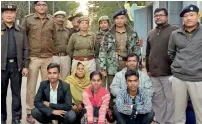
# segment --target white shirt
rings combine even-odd
[[[57,94],[58,82],[55,90],[53,90],[53,89],[51,85],[50,83],[50,103],[57,104]]]

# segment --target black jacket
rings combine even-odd
[[[37,93],[35,97],[34,104],[37,109],[38,109],[47,116],[49,116],[51,115],[53,110],[63,110],[67,111],[71,110],[72,98],[70,90],[70,88],[69,84],[66,83],[61,80],[59,80],[59,82],[57,90],[57,104],[50,103],[50,105],[51,106],[47,107],[43,104],[43,101],[50,101],[50,84],[49,80],[45,80],[47,81],[42,81],[40,84],[40,86]]]
[[[23,68],[27,68],[29,67],[29,63],[30,59],[29,61],[28,44],[27,37],[25,32],[24,28],[23,28],[20,26],[16,24],[15,23],[15,28],[14,35],[16,43],[17,56],[18,68],[18,69],[22,70]],[[6,70],[7,59],[8,43],[8,37],[6,26],[4,23],[1,23],[1,70]]]

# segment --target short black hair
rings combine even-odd
[[[34,4],[37,4],[39,2],[46,2],[47,4],[47,1],[34,1]]]
[[[129,57],[134,57],[134,55],[139,63],[139,56],[137,54],[133,53],[129,54],[128,53],[127,59],[128,61]]]
[[[154,12],[155,15],[157,12],[164,11],[164,12],[167,17],[168,13],[168,12],[166,8],[156,8]]]
[[[98,75],[99,75],[99,76],[101,79],[102,81],[102,74],[98,71],[93,71],[90,75],[90,80],[92,80],[93,76]]]
[[[59,73],[60,73],[60,65],[56,63],[51,63],[47,66],[47,70],[54,68],[57,68]]]
[[[79,65],[83,65],[84,67],[84,64],[80,62],[78,62],[77,64],[77,68]]]
[[[125,74],[125,78],[127,81],[127,78],[131,76],[135,76],[138,77],[139,80],[139,75],[138,71],[131,70],[127,70],[127,72]]]

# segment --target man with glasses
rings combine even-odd
[[[155,113],[155,120],[161,124],[172,124],[173,122],[173,118],[172,116],[173,112],[173,108],[171,99],[172,95],[171,94],[172,90],[172,86],[169,80],[170,76],[172,75],[171,72],[170,66],[172,62],[169,58],[168,54],[167,54],[169,38],[171,33],[179,27],[168,24],[168,13],[166,9],[164,8],[157,8],[154,12],[154,19],[157,26],[149,32],[147,40],[146,57],[146,67],[148,75],[151,76],[152,83],[153,87],[153,97],[152,101],[153,109]]]
[[[54,19],[55,21],[57,34],[56,41],[54,44],[54,51],[53,62],[58,63],[60,65],[61,75],[61,79],[63,79],[70,74],[71,64],[71,59],[69,55],[67,55],[66,50],[66,48],[68,44],[70,36],[70,29],[66,28],[65,26],[66,16],[66,12],[62,11],[56,11],[58,12],[54,13]]]
[[[27,82],[27,91],[26,95],[27,111],[27,121],[30,123],[35,123],[35,122],[31,115],[31,110],[33,109],[34,105],[34,100],[36,88],[39,72],[40,71],[42,79],[42,80],[46,80],[47,78],[47,67],[50,63],[52,60],[54,43],[56,39],[56,28],[55,26],[53,17],[47,14],[47,2],[43,1],[35,1],[34,3],[35,13],[26,16],[22,23],[22,24],[25,28],[26,32],[28,36],[29,47],[30,57],[29,72]]]

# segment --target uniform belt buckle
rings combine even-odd
[[[88,61],[88,58],[84,58],[84,61]]]
[[[9,59],[9,61],[8,59],[9,63],[13,63],[14,61],[14,59]]]

